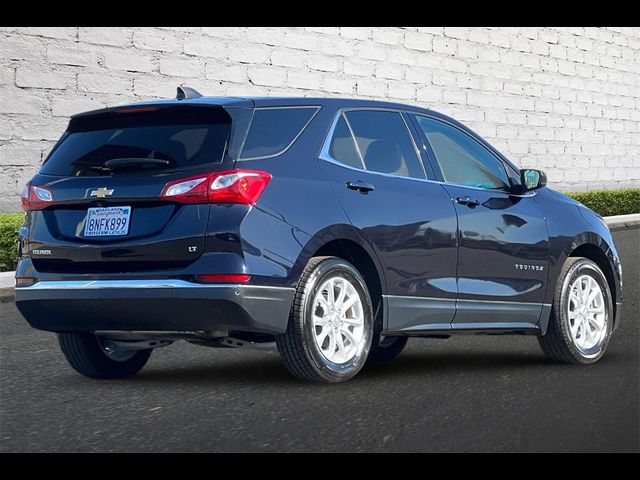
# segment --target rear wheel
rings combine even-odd
[[[560,362],[582,364],[591,364],[599,360],[605,352],[611,333],[611,324],[613,317],[613,306],[610,290],[604,274],[593,261],[580,257],[571,257],[565,262],[558,279],[547,333],[539,338],[539,342],[546,356]]]
[[[370,298],[366,284],[359,272],[347,261],[334,257],[314,257],[308,263],[301,277],[297,287],[286,333],[276,338],[277,346],[286,367],[293,375],[302,380],[325,383],[334,383],[348,380],[357,374],[365,363],[368,356],[373,334],[373,312]]]
[[[99,379],[115,379],[131,377],[143,368],[147,362],[153,349],[129,351],[119,351],[105,348],[96,335],[88,332],[74,332],[72,333],[59,333],[58,336],[61,349],[71,367],[84,376]]]
[[[404,349],[408,341],[408,337],[404,336],[379,336],[374,339],[374,346],[372,346],[369,356],[367,360],[370,363],[388,363],[395,359]]]

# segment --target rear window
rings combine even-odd
[[[259,108],[255,110],[240,158],[245,159],[276,156],[288,149],[308,124],[320,107],[278,107],[276,108]]]
[[[134,113],[111,112],[72,119],[62,140],[42,166],[41,173],[59,176],[90,176],[113,175],[125,173],[139,173],[187,168],[222,162],[229,136],[231,121],[229,116],[223,109],[186,109],[166,108],[153,111],[144,110]]]

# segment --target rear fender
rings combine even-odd
[[[362,247],[372,260],[381,283],[382,293],[385,294],[387,290],[386,285],[386,279],[377,254],[371,245],[366,241],[357,228],[349,224],[338,224],[324,228],[311,237],[300,253],[296,261],[291,273],[293,279],[298,279],[302,273],[308,262],[322,247],[336,240],[350,240]]]

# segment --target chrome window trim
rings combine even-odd
[[[353,170],[371,174],[380,175],[388,177],[421,181],[437,182],[428,178],[427,172],[423,162],[422,156],[404,116],[403,113],[409,113],[409,111],[400,109],[383,107],[346,107],[338,110],[326,135],[318,158]],[[344,114],[351,111],[384,111],[397,113],[400,117],[405,127],[408,136],[413,146],[415,154],[424,174],[424,178],[419,178],[392,174],[367,170],[363,157],[348,119]],[[347,165],[333,158],[329,153],[329,147],[336,127],[340,117],[344,118],[350,132],[361,162],[364,168],[361,169]]]
[[[176,279],[148,279],[146,280],[80,280],[74,281],[62,280],[40,281],[30,286],[24,287],[16,287],[16,290],[24,291],[41,290],[85,290],[117,288],[126,289],[170,288],[250,288],[272,289],[283,290],[295,290],[291,287],[284,287],[240,284],[236,283],[202,284]]]
[[[351,166],[343,163],[333,158],[328,152],[330,143],[337,124],[344,111],[357,110],[389,110],[399,112],[404,112],[410,114],[414,114],[416,112],[393,109],[389,109],[378,107],[374,108],[359,107],[355,108],[345,108],[341,109],[337,112],[325,137],[319,156],[322,160],[350,170],[369,174],[414,181],[459,187],[486,192],[496,193],[521,198],[532,197],[537,194],[535,190],[529,192],[525,194],[517,194],[500,190],[495,190],[458,184],[450,182],[444,182],[427,178],[423,179],[412,177],[401,176],[368,170]],[[422,164],[422,168],[425,169],[421,154],[418,158]],[[415,146],[415,141],[411,132],[409,132],[413,142]],[[357,142],[354,141],[353,140],[358,150]]]
[[[273,158],[281,155],[287,152],[303,133],[316,116],[321,109],[321,105],[293,105],[291,106],[258,107],[253,109],[252,116],[238,156],[238,162]],[[298,133],[286,147],[280,151],[273,154],[267,155],[243,158],[242,156],[249,133],[255,117],[255,112],[259,110],[275,110],[277,109],[311,109],[315,110],[309,119]]]

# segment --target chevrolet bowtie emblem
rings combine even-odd
[[[114,189],[108,189],[104,187],[90,191],[90,197],[93,197],[104,198],[113,194],[114,193]]]

